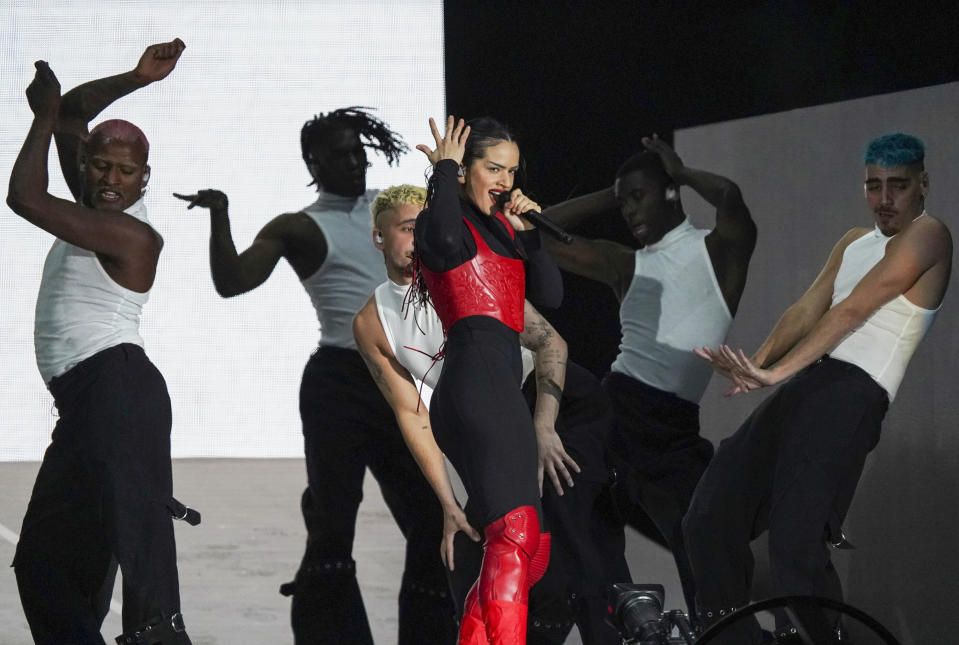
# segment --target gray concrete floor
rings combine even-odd
[[[197,528],[176,522],[182,607],[188,630],[195,645],[237,645],[293,642],[289,626],[289,599],[278,595],[279,585],[293,578],[303,549],[305,534],[299,511],[299,498],[306,481],[303,460],[198,459],[174,461],[175,494],[181,501],[202,511],[204,521]],[[396,600],[403,558],[402,539],[371,476],[366,479],[354,551],[359,580],[377,645],[396,644],[397,612]],[[15,541],[39,463],[0,463],[0,564],[12,561]],[[627,539],[627,556],[635,581],[665,584],[668,608],[681,607],[680,588],[669,553],[632,532]],[[0,566],[0,645],[28,645],[32,642],[19,603],[13,570]],[[111,610],[102,630],[108,643],[121,632],[119,614]],[[575,630],[566,643],[574,645],[582,644]],[[115,596],[119,602],[119,583]]]

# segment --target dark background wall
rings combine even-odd
[[[859,2],[816,3],[796,2],[734,3],[717,9],[704,2],[526,2],[451,0],[445,6],[447,109],[452,114],[469,118],[488,113],[516,129],[528,167],[527,187],[543,205],[608,186],[617,165],[640,147],[640,137],[656,132],[668,139],[675,129],[959,80],[959,8],[932,10],[947,3]],[[570,342],[572,358],[601,375],[615,355],[619,332],[615,301],[609,291],[567,274],[565,307],[549,317]],[[617,216],[598,217],[576,232],[630,242],[629,235]]]
[[[934,194],[928,207],[951,223],[954,213],[955,145],[959,106],[952,104],[955,86],[903,101],[882,98],[824,110],[803,111],[701,130],[695,127],[959,81],[959,9],[939,13],[915,4],[843,2],[811,8],[799,2],[767,3],[714,10],[692,2],[564,4],[558,3],[446,2],[447,111],[457,116],[494,115],[516,129],[528,167],[527,189],[544,205],[608,186],[617,164],[639,149],[641,136],[656,132],[670,140],[677,129],[690,163],[725,173],[741,182],[760,227],[760,240],[743,303],[729,340],[752,349],[789,301],[801,294],[841,232],[869,217],[861,202],[859,149],[869,136],[900,127],[928,137]],[[956,298],[947,298],[945,309],[918,354],[884,426],[882,443],[871,457],[846,525],[859,549],[836,558],[850,600],[879,618],[907,644],[945,641],[959,626],[959,616],[948,602],[959,592],[954,553],[959,545],[959,444],[954,431],[959,402],[954,377],[959,336],[954,330]],[[567,274],[564,308],[548,315],[570,344],[572,358],[602,375],[615,355],[619,337],[616,302],[607,288]],[[719,397],[720,383],[713,382],[703,402],[704,434],[715,442],[731,432],[758,402],[753,396],[727,401]],[[618,215],[612,212],[585,225],[578,233],[632,243]],[[775,189],[805,198],[818,191],[821,202],[796,215],[776,201]],[[794,235],[788,228],[812,212],[814,230]],[[789,177],[781,177],[754,157],[759,149]],[[698,225],[709,226],[710,209],[700,208]],[[771,592],[760,573],[758,594]],[[778,280],[785,266],[797,275]],[[760,570],[766,556],[757,542]],[[758,143],[765,121],[771,128]]]

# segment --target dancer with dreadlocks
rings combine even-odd
[[[210,210],[212,232],[210,250],[213,281],[220,296],[229,297],[247,292],[265,282],[281,258],[285,258],[301,280],[316,309],[322,331],[319,346],[305,366],[300,395],[308,484],[300,502],[308,533],[306,550],[294,581],[281,587],[282,594],[293,596],[291,618],[296,644],[370,645],[373,641],[356,577],[352,547],[366,466],[378,481],[387,504],[407,541],[405,568],[399,599],[399,645],[447,644],[455,638],[454,609],[436,546],[442,538],[443,512],[404,443],[393,414],[358,354],[352,332],[352,318],[387,275],[380,254],[371,244],[370,204],[377,191],[366,189],[367,146],[382,153],[391,165],[408,149],[398,134],[362,108],[350,107],[320,115],[304,125],[301,136],[303,158],[319,192],[316,202],[299,212],[280,215],[265,225],[249,248],[238,255],[231,236],[226,195],[214,189],[177,197]]]

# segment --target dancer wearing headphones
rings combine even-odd
[[[699,434],[699,403],[712,373],[691,351],[709,337],[716,345],[724,339],[745,287],[748,264],[756,241],[756,229],[737,185],[723,176],[687,167],[671,147],[655,135],[642,140],[645,149],[622,164],[611,188],[573,199],[546,210],[543,214],[568,229],[592,215],[618,208],[640,248],[636,249],[607,240],[589,240],[577,237],[568,245],[546,237],[546,245],[562,269],[608,284],[620,302],[622,337],[619,352],[604,382],[618,420],[610,442],[611,460],[624,475],[618,483],[630,504],[638,504],[648,514],[672,549],[690,614],[694,611],[695,585],[685,553],[681,523],[697,483],[713,453],[712,445]],[[679,193],[680,186],[690,187],[716,208],[716,224],[712,230],[695,229],[685,215]],[[626,509],[626,521],[634,511]]]

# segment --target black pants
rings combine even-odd
[[[568,363],[564,392],[556,428],[566,450],[582,469],[580,473],[572,473],[575,485],[564,489],[564,496],[557,495],[551,482],[544,480],[542,501],[544,528],[552,532],[552,552],[545,576],[530,590],[527,641],[530,645],[562,644],[575,623],[585,645],[618,645],[621,639],[605,621],[608,586],[614,582],[628,582],[630,578],[624,554],[625,542],[623,527],[613,506],[609,489],[609,472],[605,456],[605,445],[613,419],[608,399],[594,376],[575,363]],[[454,551],[456,566],[449,577],[460,609],[471,584],[478,574],[483,554],[481,545],[458,533]],[[535,406],[536,388],[535,378],[531,375],[524,385],[523,391],[530,409]]]
[[[458,321],[449,331],[442,373],[432,396],[430,408],[431,425],[438,444],[458,473],[468,494],[472,509],[481,526],[485,527],[511,510],[526,505],[533,507],[542,521],[537,479],[537,445],[531,415],[521,390],[522,367],[517,333],[492,318],[476,316]]]
[[[399,598],[399,645],[444,644],[455,641],[454,611],[439,553],[443,522],[440,505],[404,443],[391,408],[379,392],[359,354],[353,350],[321,346],[308,361],[303,376],[300,399],[309,487],[303,493],[301,506],[308,533],[306,549],[293,588],[292,623],[296,644],[368,645],[373,641],[355,574],[352,548],[365,471],[368,466],[380,485],[382,494],[406,541],[405,567]]]
[[[659,390],[620,373],[612,372],[605,377],[603,384],[610,397],[617,420],[609,445],[611,461],[619,474],[617,499],[628,523],[642,525],[644,512],[652,520],[673,553],[689,612],[694,612],[695,584],[682,533],[682,523],[697,484],[713,454],[713,445],[699,434],[699,406],[670,393]]]
[[[139,346],[124,344],[101,351],[49,383],[59,414],[50,445],[46,450],[23,523],[14,563],[21,600],[36,643],[103,643],[99,628],[106,613],[117,562],[123,574],[123,630],[127,635],[180,611],[174,533],[168,503],[172,495],[170,449],[171,407],[164,379]]]
[[[753,564],[749,542],[768,529],[773,585],[776,595],[820,595],[837,597],[841,592],[837,575],[830,565],[827,538],[838,533],[861,474],[866,455],[878,442],[881,423],[889,403],[885,391],[857,366],[826,357],[800,372],[759,406],[733,435],[723,441],[698,487],[683,526],[697,583],[697,603],[704,622],[715,622],[721,613],[748,603]],[[759,638],[758,625],[753,622],[736,634],[730,633],[730,643],[746,643]]]

